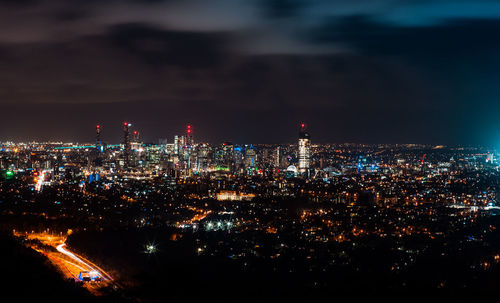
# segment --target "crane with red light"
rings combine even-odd
[[[193,137],[193,129],[191,124],[187,124],[186,131],[186,146],[187,148],[191,148],[194,144]]]

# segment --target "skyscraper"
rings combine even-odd
[[[104,147],[101,140],[101,127],[98,123],[98,125],[96,125],[96,147],[93,154],[93,162],[95,166],[101,166],[102,162],[101,154],[104,150]]]
[[[194,143],[193,138],[193,131],[192,126],[188,123],[186,130],[186,135],[183,150],[185,165],[186,163],[185,167],[188,171],[187,172],[188,176],[190,173],[192,161],[193,147]]]
[[[129,166],[130,154],[131,147],[130,144],[130,127],[133,125],[127,122],[123,122],[123,136],[124,136],[123,140],[124,148],[123,153],[124,157],[124,166],[127,167]]]
[[[248,172],[248,170],[254,170],[256,167],[256,152],[252,144],[250,147],[246,148],[245,153],[245,167],[247,170],[247,174]]]
[[[181,144],[182,146],[181,140],[178,135],[175,135],[174,138],[174,148],[173,152],[175,156],[177,156],[179,155],[179,151],[181,148]]]
[[[276,168],[280,168],[281,161],[280,146],[277,146],[275,150],[274,161],[274,167]]]
[[[310,139],[310,134],[306,131],[307,127],[305,123],[301,123],[299,134],[298,151],[298,155],[299,173],[302,175],[307,175],[310,167],[310,144],[311,146]]]
[[[101,127],[98,123],[98,125],[96,125],[96,149],[98,152],[102,152],[103,151],[101,139]]]

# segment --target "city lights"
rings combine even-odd
[[[117,271],[106,261],[129,254],[128,258],[137,258],[137,243],[146,243],[138,251],[149,262],[162,262],[171,255],[198,261],[225,260],[243,268],[254,267],[282,274],[295,272],[313,274],[320,272],[333,276],[345,271],[360,279],[372,269],[383,277],[386,270],[398,279],[383,281],[392,287],[400,287],[394,282],[421,265],[429,254],[440,256],[480,246],[489,248],[465,259],[475,275],[494,270],[499,262],[500,246],[494,241],[497,230],[494,221],[500,213],[497,197],[500,168],[496,152],[485,148],[441,147],[411,144],[407,145],[321,144],[312,141],[305,124],[300,124],[296,142],[289,144],[238,144],[228,141],[216,145],[194,140],[189,124],[183,134],[157,144],[142,142],[139,129],[131,129],[131,123],[124,122],[120,144],[107,144],[105,133],[95,132],[95,145],[75,143],[31,143],[0,145],[0,167],[1,171],[0,208],[5,217],[28,218],[37,224],[24,231],[11,227],[22,243],[45,256],[66,278],[99,295],[108,287],[121,288],[100,265],[122,275],[120,279],[134,281],[126,266]],[[46,228],[41,232],[36,229],[50,221],[50,228],[60,231],[52,233]],[[376,269],[364,262],[373,259]],[[155,234],[155,242],[147,241],[151,234]],[[369,244],[382,251],[367,249]]]

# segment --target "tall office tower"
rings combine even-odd
[[[139,131],[135,130],[132,133],[132,139],[130,143],[131,151],[132,151],[136,152],[140,150],[142,146],[142,144],[140,141],[140,135]]]
[[[183,154],[184,154],[183,158],[185,162],[187,170],[190,170],[192,167],[193,158],[192,160],[193,148],[194,143],[193,140],[193,131],[192,127],[189,123],[186,128],[186,136],[184,141],[183,150]],[[190,171],[187,171],[188,176],[190,173]]]
[[[231,165],[234,159],[233,160],[233,156],[234,146],[232,142],[225,142],[222,144],[223,158],[223,164],[228,167],[231,167]]]
[[[310,145],[311,145],[309,133],[306,131],[307,127],[305,123],[302,123],[300,127],[298,147],[299,173],[303,175],[307,175],[310,167],[311,158],[310,157]]]
[[[279,168],[281,163],[280,150],[280,146],[277,146],[275,150],[274,160],[274,164],[275,168]]]
[[[96,126],[96,138],[95,149],[92,156],[92,160],[91,160],[95,166],[100,166],[102,165],[102,161],[101,154],[104,150],[104,147],[101,140],[101,127],[98,123]]]
[[[123,140],[124,146],[124,154],[123,152],[124,158],[124,166],[127,167],[129,166],[130,152],[131,147],[130,144],[130,127],[133,125],[127,122],[124,122],[123,124],[123,128],[124,142]]]
[[[101,127],[98,123],[98,125],[96,125],[96,149],[98,152],[102,152],[103,150],[103,148],[101,138]]]
[[[175,135],[174,138],[174,147],[173,151],[174,155],[178,155],[179,153],[180,145],[180,141],[179,136]]]
[[[139,133],[136,129],[133,133],[133,142],[139,142]]]
[[[255,169],[256,167],[256,152],[252,144],[250,147],[246,148],[245,157],[245,165],[247,169]]]

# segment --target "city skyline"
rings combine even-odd
[[[0,140],[0,143],[68,143],[72,144],[79,143],[89,144],[97,141],[95,130],[99,131],[97,136],[102,143],[112,144],[123,143],[123,121],[109,131],[105,123],[94,124],[93,132],[88,133],[84,136],[88,139],[76,140],[72,139],[50,138],[43,136],[39,138],[28,138]],[[322,141],[316,141],[312,144],[355,144],[378,145],[419,145],[438,146],[471,147],[475,146],[480,147],[485,147],[494,150],[498,149],[498,144],[495,142],[478,143],[474,144],[472,143],[456,142],[445,144],[441,141],[430,142],[392,141],[372,141],[374,140],[358,141],[354,140],[350,141],[325,141],[323,137]],[[259,141],[259,139],[252,141],[244,140],[233,140],[227,136],[223,136],[213,137],[202,129],[201,133],[203,137],[198,137],[201,143],[213,144],[217,145],[226,142],[233,142],[240,145],[251,144],[268,144],[273,145],[296,144],[294,134],[290,129],[286,131],[288,141]],[[140,139],[139,141],[143,143],[153,144],[172,143],[179,134],[183,134],[182,127],[193,127],[192,132],[198,134],[198,128],[191,123],[185,124],[175,130],[170,129],[164,132],[165,136],[155,137],[146,133],[146,137],[142,131],[144,130],[136,128],[134,124],[127,122],[133,131],[133,135]],[[305,125],[304,120],[296,124],[298,131]],[[217,138],[211,140],[206,138]],[[241,136],[234,136],[240,139]],[[306,128],[309,129],[309,123]]]
[[[3,297],[22,302],[80,303],[243,302],[497,302],[500,282],[500,31],[500,0],[0,0],[0,253]]]

